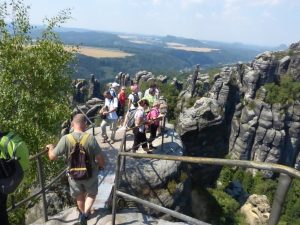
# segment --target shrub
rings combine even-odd
[[[267,91],[266,99],[264,100],[270,104],[278,103],[285,104],[290,104],[294,102],[296,100],[300,98],[300,82],[298,82],[294,81],[292,77],[290,75],[286,75],[282,77],[282,78],[279,85],[273,84],[275,83],[269,84],[267,84],[264,86]]]

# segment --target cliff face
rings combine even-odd
[[[300,82],[300,42],[290,46],[289,50],[282,52],[266,52],[258,56],[249,64],[240,64],[230,67],[224,68],[218,73],[214,75],[213,79],[205,75],[199,75],[195,85],[191,83],[193,79],[187,80],[189,81],[187,90],[181,93],[178,107],[181,111],[178,120],[178,131],[190,155],[214,157],[221,157],[230,152],[230,158],[237,159],[253,160],[264,162],[281,163],[292,166],[299,163],[300,137],[300,102],[297,98],[287,103],[281,103],[271,102],[266,100],[267,91],[264,85],[269,84],[279,84],[284,77],[289,76],[295,82]],[[188,107],[187,102],[191,101],[191,97],[197,100],[192,107]],[[201,87],[192,96],[191,86]],[[266,171],[265,176],[271,176],[271,173]],[[210,83],[209,89],[203,84]],[[209,155],[205,152],[209,149]]]

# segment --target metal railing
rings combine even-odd
[[[11,195],[12,201],[12,206],[6,210],[9,212],[18,208],[23,205],[27,202],[35,198],[40,195],[42,196],[42,203],[44,222],[48,222],[47,202],[46,197],[46,193],[53,185],[56,181],[64,175],[66,174],[67,168],[66,166],[57,176],[56,176],[47,184],[45,184],[45,180],[42,162],[41,156],[42,158],[48,151],[48,149],[44,149],[44,150],[34,155],[29,157],[29,161],[31,162],[36,161],[37,163],[37,170],[38,176],[39,190],[33,194],[26,198],[16,203],[14,201],[14,195]],[[95,125],[85,113],[77,106],[76,108],[83,114],[92,128],[92,132],[94,136],[95,134]],[[67,154],[66,152],[66,156],[67,158]]]
[[[135,128],[131,128],[126,130],[125,131],[121,143],[117,158],[116,169],[116,177],[113,191],[112,224],[115,225],[116,215],[116,204],[117,196],[120,196],[167,214],[179,219],[194,224],[201,225],[205,225],[209,224],[191,217],[144,200],[118,190],[121,174],[121,170],[125,167],[126,157],[131,157],[137,159],[146,158],[164,160],[171,160],[191,163],[211,165],[236,166],[246,168],[253,168],[261,170],[268,170],[280,173],[278,184],[271,210],[271,214],[269,220],[268,225],[277,225],[279,221],[284,201],[292,180],[292,177],[300,179],[300,171],[289,167],[277,164],[240,160],[235,160],[212,158],[164,155],[133,153],[125,152],[126,148],[126,137],[128,131]],[[30,157],[30,161],[37,160],[38,176],[38,180],[40,188],[37,192],[17,203],[12,202],[12,206],[7,210],[10,211],[19,207],[38,196],[42,195],[44,222],[48,221],[47,205],[46,198],[46,193],[53,185],[56,181],[66,173],[66,168],[64,169],[46,185],[45,182],[41,157],[49,151],[46,149],[35,155]],[[86,118],[91,125],[93,130],[93,135],[95,135],[95,124],[86,115],[81,109],[77,107],[80,112],[85,115]],[[166,121],[165,116],[162,123],[162,136],[161,149],[164,145],[164,132]]]
[[[179,161],[189,163],[224,166],[230,166],[234,167],[236,166],[244,168],[252,168],[262,170],[268,170],[280,173],[279,179],[272,206],[268,225],[278,225],[282,210],[283,204],[291,183],[293,177],[300,179],[300,171],[287,166],[276,164],[242,160],[236,160],[213,158],[178,156],[166,155],[148,154],[134,153],[126,152],[126,134],[128,130],[127,129],[124,133],[119,152],[117,158],[115,183],[113,193],[112,224],[115,225],[116,217],[116,204],[117,196],[123,197],[153,209],[170,215],[181,220],[194,224],[201,225],[207,224],[207,223],[166,208],[120,191],[119,188],[122,171],[121,170],[125,168],[125,163],[126,157],[131,157],[135,159],[139,159],[146,158],[150,159],[169,160]],[[164,135],[162,131],[162,146],[163,148]],[[165,118],[163,123],[165,125]]]

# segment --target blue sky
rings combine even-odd
[[[63,26],[70,27],[85,28],[95,30],[145,34],[156,35],[172,35],[203,40],[211,40],[229,42],[240,42],[248,44],[253,44],[275,46],[282,43],[289,44],[300,40],[300,0],[90,0],[86,1],[80,0],[25,0],[26,4],[30,5],[30,16],[33,24],[42,24],[42,20],[45,16],[50,17],[55,16],[60,9],[71,8],[73,19]]]

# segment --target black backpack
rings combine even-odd
[[[89,134],[85,133],[81,139],[80,141],[76,141],[72,134],[68,134],[67,137],[71,145],[71,149],[69,153],[68,162],[68,172],[69,176],[75,180],[82,180],[90,178],[92,175],[92,169],[91,160],[88,152],[86,149],[86,142],[89,136]]]
[[[24,172],[19,160],[19,159],[16,155],[17,151],[27,151],[26,153],[28,154],[28,150],[26,146],[19,136],[13,133],[9,133],[9,134],[1,138],[1,142],[0,145],[1,151],[5,157],[0,159],[0,193],[9,194],[13,193],[17,188],[21,182],[24,176]],[[14,148],[11,156],[8,152],[8,148]],[[28,156],[23,161],[28,161]]]
[[[133,97],[133,102],[132,102],[134,106],[134,107],[138,107],[138,102],[140,99],[138,93],[134,93],[133,95],[134,99]]]

